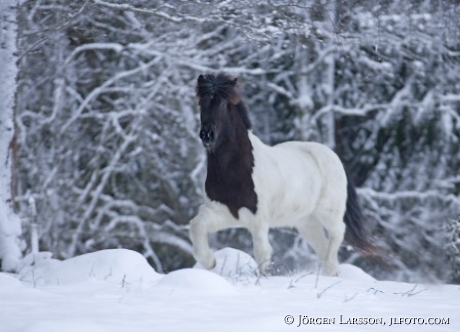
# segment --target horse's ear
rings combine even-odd
[[[198,82],[206,80],[205,79],[203,75],[199,75],[198,80]]]
[[[238,78],[236,78],[231,81],[233,83],[231,83],[234,88],[237,84]]]

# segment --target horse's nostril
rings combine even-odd
[[[211,130],[201,130],[200,133],[200,138],[205,142],[210,142],[214,140],[214,132]]]

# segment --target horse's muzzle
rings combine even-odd
[[[200,137],[202,141],[203,145],[207,150],[211,150],[213,148],[215,140],[215,136],[213,130],[208,130],[202,129],[200,132]]]

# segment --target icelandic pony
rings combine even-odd
[[[311,142],[286,142],[272,147],[266,145],[252,133],[248,111],[236,87],[238,81],[224,74],[199,76],[196,90],[201,114],[200,138],[207,151],[207,175],[205,183],[205,203],[200,207],[197,216],[190,221],[190,234],[195,259],[206,268],[211,269],[217,263],[208,242],[208,234],[230,227],[246,227],[253,237],[255,259],[261,272],[269,273],[272,251],[268,238],[269,227],[294,226],[313,248],[321,260],[324,274],[335,276],[339,274],[338,250],[344,238],[352,245],[363,252],[369,252],[373,248],[364,231],[363,218],[354,188],[350,183],[341,161],[333,151],[322,144]]]

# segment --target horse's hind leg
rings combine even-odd
[[[338,276],[339,272],[339,268],[338,253],[340,246],[343,241],[344,237],[345,225],[341,220],[340,225],[336,225],[331,228],[326,228],[328,232],[328,248],[325,261],[324,271],[325,275]]]
[[[303,223],[297,226],[299,233],[306,239],[309,244],[314,250],[322,263],[326,262],[328,250],[328,242],[323,225],[315,218],[310,216],[307,223]]]
[[[314,249],[321,260],[323,265],[323,270],[324,274],[332,276],[337,276],[339,272],[338,251],[343,240],[345,231],[345,226],[339,213],[324,213],[322,214],[318,214],[309,217],[308,223],[304,224],[298,228],[299,232],[304,236]],[[327,232],[327,237],[324,231],[324,228]]]
[[[328,234],[328,247],[325,261],[324,272],[328,275],[337,276],[339,272],[338,252],[341,244],[343,242],[345,231],[345,224],[343,221],[343,212],[339,209],[334,208],[330,208],[323,213],[319,218],[321,218],[322,223],[326,230]]]

